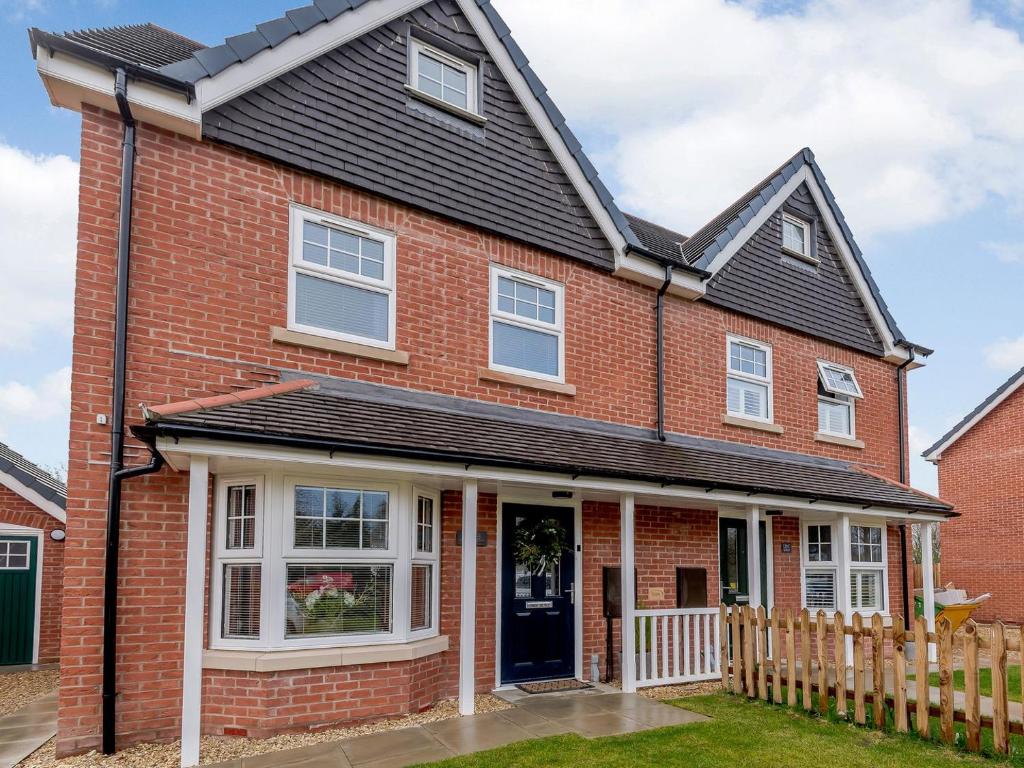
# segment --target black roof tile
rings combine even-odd
[[[100,52],[119,57],[130,63],[155,68],[161,67],[191,58],[196,52],[205,48],[203,44],[151,23],[69,31],[64,33],[65,38],[80,43]]]
[[[52,502],[62,509],[66,509],[67,495],[67,488],[65,484],[3,443],[0,443],[0,472],[9,475],[47,500]]]

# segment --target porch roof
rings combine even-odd
[[[770,494],[935,514],[953,515],[952,506],[934,497],[866,472],[847,462],[680,435],[670,435],[666,442],[659,442],[650,431],[517,408],[354,383],[303,383],[252,391],[240,397],[217,397],[149,409],[147,423],[133,428],[135,434],[146,441],[159,437],[199,438],[373,454],[620,479],[720,490]]]

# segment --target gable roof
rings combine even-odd
[[[120,58],[133,64],[157,69],[190,58],[195,52],[204,48],[203,44],[151,23],[138,24],[80,30],[65,32],[64,37],[106,54]]]
[[[315,391],[305,386],[287,392],[209,407],[184,409],[175,405],[166,416],[160,415],[132,432],[150,441],[155,437],[200,438],[375,454],[415,459],[554,472],[695,487],[704,490],[737,491],[946,515],[953,514],[951,506],[936,498],[863,471],[849,462],[674,434],[663,443],[649,430],[500,405],[360,383],[325,380]]]
[[[674,263],[686,263],[684,255],[684,243],[688,240],[687,236],[665,227],[646,220],[632,214],[626,213],[624,215],[632,231],[643,246],[649,251],[670,260]]]
[[[923,458],[934,463],[938,462],[945,451],[1010,396],[1024,385],[1024,368],[1021,368],[1008,379],[937,441],[922,453]]]
[[[3,443],[0,443],[0,483],[62,522],[66,521],[67,488],[65,484]]]

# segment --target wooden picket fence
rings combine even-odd
[[[888,628],[879,613],[866,620],[858,613],[848,625],[840,612],[830,619],[821,610],[814,617],[805,609],[799,612],[721,605],[720,658],[729,662],[721,664],[721,684],[732,693],[825,714],[833,703],[837,715],[865,726],[870,706],[872,727],[931,736],[931,724],[937,718],[939,739],[951,745],[955,740],[954,722],[964,723],[966,749],[981,752],[983,729],[991,730],[993,750],[1008,755],[1010,734],[1024,734],[1024,723],[1009,714],[1007,652],[1022,651],[1019,635],[1009,638],[1002,622],[992,625],[991,637],[980,637],[977,626],[970,621],[954,636],[948,622],[941,621],[934,632],[929,632],[924,618],[917,618],[911,630],[905,629],[902,617],[895,617]],[[953,688],[954,648],[962,649],[965,683],[963,710],[954,706]],[[930,703],[928,643],[935,644],[938,650],[939,704]],[[992,674],[991,715],[982,715],[979,675],[985,661]],[[907,677],[912,674],[918,695],[908,700]],[[892,676],[885,675],[887,644],[891,653]],[[914,642],[915,659],[908,663],[907,642]]]

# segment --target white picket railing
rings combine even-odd
[[[674,684],[716,679],[722,677],[718,650],[721,636],[720,615],[718,608],[690,608],[682,609],[636,610],[636,687]]]

